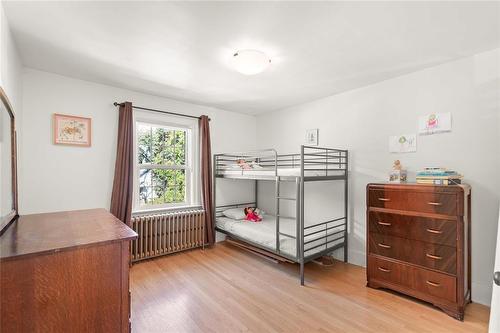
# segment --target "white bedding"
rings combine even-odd
[[[250,170],[237,169],[219,170],[218,173],[223,175],[242,176],[275,176],[275,169],[248,169]],[[278,176],[300,176],[300,168],[277,168]],[[305,176],[324,176],[326,171],[317,171],[305,170]],[[337,170],[330,170],[328,171],[328,175],[333,175]],[[340,172],[339,175],[344,173],[342,170],[338,170]]]
[[[271,250],[276,250],[275,228],[276,224],[275,216],[271,215],[265,215],[262,222],[253,222],[242,220],[236,220],[225,217],[218,217],[216,221],[216,226],[220,229],[224,230],[239,237],[260,245]],[[285,253],[290,256],[296,257],[296,240],[282,235],[280,237],[280,251]],[[294,219],[280,217],[280,232],[293,236],[296,236],[296,223]],[[325,246],[320,246],[307,252],[308,249],[325,242],[324,237],[320,239],[312,242],[304,246],[306,251],[304,255],[307,256],[324,250]],[[330,229],[328,232],[328,240],[332,240],[341,237],[344,233],[331,234],[343,229],[343,227]],[[305,237],[305,242],[326,235],[322,232]],[[306,229],[306,234],[316,231],[325,229],[325,225]],[[327,247],[331,247],[336,244],[342,242],[342,239],[329,243]],[[340,224],[342,221],[330,223],[329,226]]]

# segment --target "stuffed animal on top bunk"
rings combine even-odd
[[[251,170],[252,168],[252,166],[251,165],[247,163],[245,159],[238,159],[236,162],[239,167],[244,170]]]
[[[255,207],[247,207],[243,209],[245,214],[246,215],[245,220],[253,222],[260,222],[262,221],[262,217],[258,215],[257,210]]]

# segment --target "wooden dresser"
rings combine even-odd
[[[368,184],[367,189],[367,286],[375,288],[387,288],[430,302],[455,318],[463,320],[465,306],[471,300],[470,247],[470,211],[471,194],[470,187],[466,185],[454,186],[441,186],[410,184]]]
[[[0,238],[0,332],[129,332],[130,328],[129,260],[130,255],[129,241],[137,237],[136,233],[109,213],[103,209],[87,210],[20,216]]]

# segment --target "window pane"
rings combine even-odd
[[[152,169],[140,169],[139,173],[140,189],[140,205],[157,205],[173,203],[179,203],[186,202],[186,179],[185,170]]]
[[[152,145],[151,126],[145,124],[137,123],[137,139],[138,163],[151,163],[152,153]]]
[[[185,198],[185,170],[175,170],[175,183],[174,196],[173,198],[174,202],[182,202],[186,201]]]
[[[175,131],[175,140],[174,159],[174,163],[178,165],[185,165],[185,161],[186,139],[186,132],[184,131]]]
[[[143,169],[139,170],[139,197],[140,203],[141,205],[146,204],[150,204],[152,199],[153,192],[152,185],[152,173],[150,169]]]
[[[158,205],[166,203],[165,198],[165,188],[155,186],[154,188],[154,192],[153,197],[152,204],[156,204]]]
[[[138,160],[139,164],[149,163],[161,165],[186,165],[186,139],[187,135],[185,130],[171,130],[164,127],[157,126],[140,123],[137,123]]]
[[[152,163],[157,164],[164,164],[164,152],[167,147],[166,142],[169,135],[169,131],[165,130],[164,128],[158,127],[152,127]]]

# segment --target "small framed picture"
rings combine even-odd
[[[317,146],[319,144],[318,137],[319,133],[319,129],[310,129],[306,131],[306,144],[309,145]]]
[[[431,114],[424,116],[419,117],[418,121],[419,131],[419,135],[426,135],[445,132],[448,132],[452,130],[452,124],[451,113],[438,113],[436,114]]]
[[[54,144],[72,145],[86,147],[91,147],[91,118],[58,114],[54,114],[53,118],[54,138]]]

